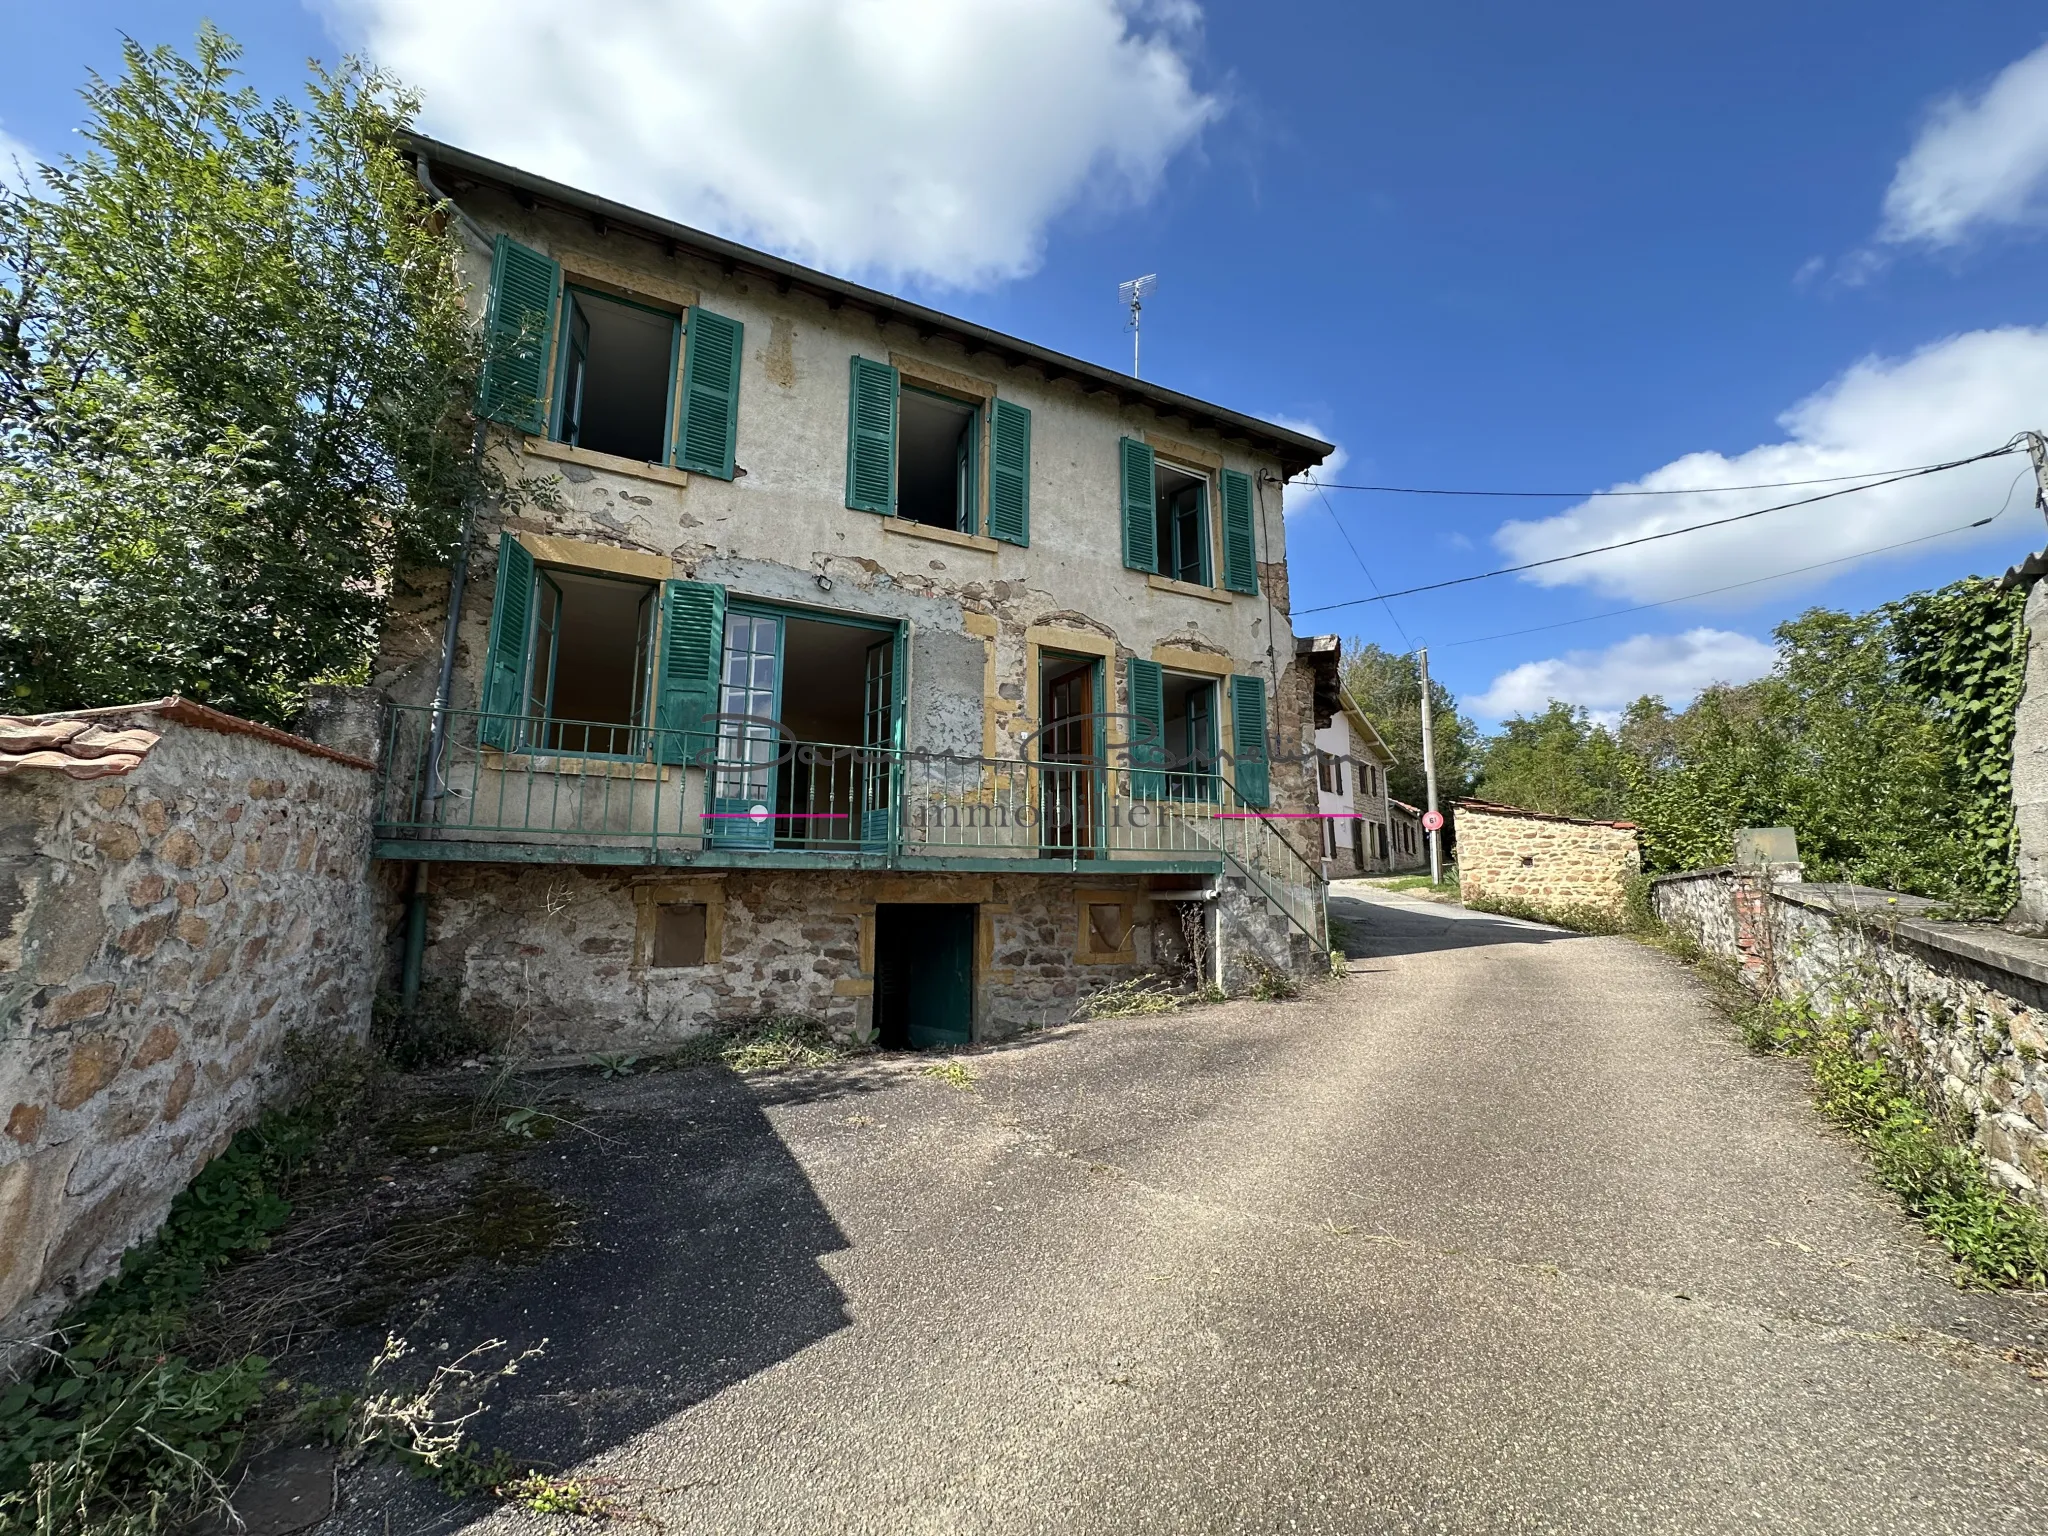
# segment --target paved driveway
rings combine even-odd
[[[1352,976],[1312,1000],[1080,1026],[965,1059],[977,1080],[962,1090],[900,1058],[831,1074],[745,1083],[705,1071],[632,1080],[583,1099],[610,1144],[545,1150],[588,1211],[585,1248],[451,1302],[430,1327],[447,1337],[550,1338],[488,1434],[618,1483],[664,1529],[719,1532],[1972,1532],[2035,1529],[2048,1513],[2048,1390],[1998,1355],[2048,1322],[2033,1303],[1965,1292],[1809,1109],[1796,1066],[1746,1056],[1676,963],[1650,950],[1340,887],[1335,911],[1351,932]],[[434,1511],[416,1489],[359,1484],[349,1524],[364,1531],[541,1528],[523,1512]]]

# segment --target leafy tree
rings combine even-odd
[[[333,75],[316,67],[301,105],[235,86],[237,46],[209,25],[189,56],[128,43],[119,79],[89,79],[85,155],[42,170],[45,188],[0,192],[0,697],[19,710],[65,709],[178,690],[262,720],[290,720],[309,680],[365,674],[395,563],[443,561],[465,499],[505,489],[470,449],[479,339],[460,302],[453,234],[441,227],[397,151],[416,102],[389,79],[349,60]]]
[[[1553,700],[1544,712],[1532,718],[1517,716],[1505,721],[1499,734],[1487,740],[1479,751],[1477,797],[1538,812],[1609,820],[1622,816],[1627,789],[1623,750],[1613,735],[1584,710]]]
[[[1415,806],[1425,804],[1426,790],[1421,737],[1421,693],[1419,667],[1413,654],[1393,654],[1378,646],[1352,641],[1347,645],[1343,681],[1347,693],[1380,732],[1397,759],[1387,775],[1390,794]],[[1440,801],[1444,803],[1471,793],[1477,755],[1478,734],[1472,722],[1458,712],[1456,699],[1439,680],[1431,678],[1432,720]]]

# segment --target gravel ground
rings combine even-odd
[[[579,1246],[536,1267],[453,1288],[412,1336],[428,1350],[496,1337],[547,1348],[508,1385],[482,1436],[573,1469],[659,1529],[698,1532],[1970,1532],[2034,1528],[2048,1513],[2048,1390],[2001,1354],[2048,1338],[2048,1312],[2031,1300],[1967,1292],[1808,1105],[1798,1065],[1749,1057],[1679,965],[1655,951],[1340,885],[1332,909],[1349,935],[1351,975],[1303,1000],[1075,1026],[960,1058],[975,1080],[958,1087],[912,1057],[746,1082],[708,1068],[576,1087],[591,1134],[559,1137],[529,1160],[585,1210]],[[332,1530],[363,1533],[557,1530],[559,1522],[511,1508],[451,1507],[417,1483],[374,1471],[351,1480]]]

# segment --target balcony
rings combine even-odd
[[[376,855],[386,859],[683,866],[698,868],[841,868],[1010,872],[1243,873],[1306,932],[1320,933],[1320,876],[1280,834],[1267,812],[1241,805],[1221,775],[1107,763],[978,758],[789,739],[773,721],[726,721],[714,736],[572,721],[537,722],[470,711],[442,711],[438,743],[432,709],[403,706],[392,713],[376,820]]]

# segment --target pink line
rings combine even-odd
[[[1241,812],[1235,813],[1219,812],[1214,819],[1361,819],[1357,813],[1329,813]]]
[[[761,820],[776,819],[851,819],[849,813],[794,813],[770,812],[762,815]],[[755,819],[751,812],[716,813],[707,812],[701,814],[707,819]]]

